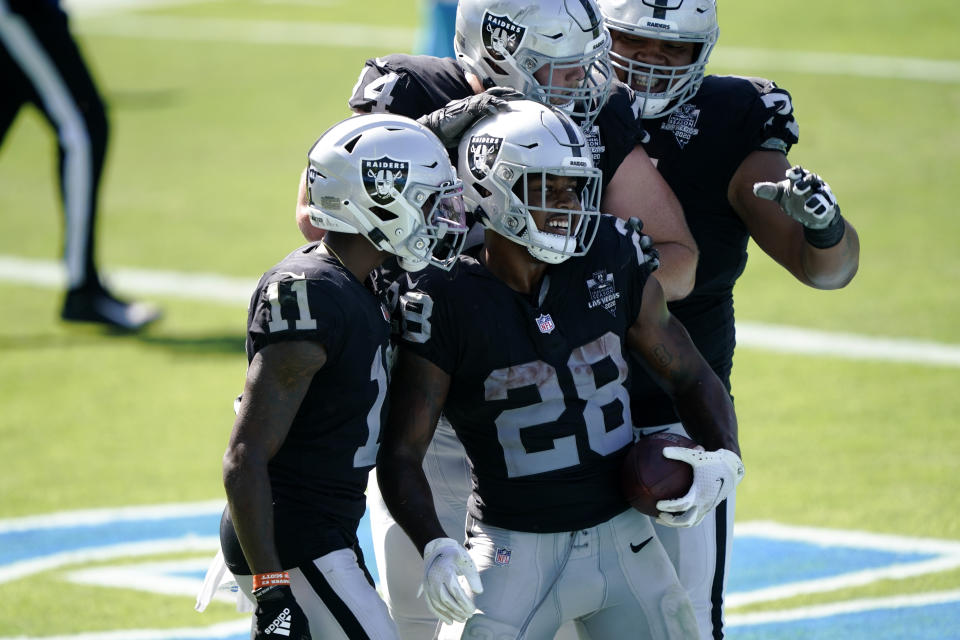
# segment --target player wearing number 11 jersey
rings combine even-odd
[[[594,638],[693,638],[697,632],[692,607],[647,517],[628,506],[618,490],[619,466],[633,439],[627,354],[634,352],[668,388],[688,429],[706,447],[692,463],[700,497],[690,510],[708,511],[742,477],[733,409],[725,388],[666,309],[663,291],[651,274],[655,264],[638,224],[599,214],[599,171],[593,167],[584,136],[566,114],[537,103],[520,101],[468,129],[460,144],[458,165],[466,200],[485,226],[485,243],[448,273],[431,270],[401,280],[402,334],[391,389],[392,404],[377,467],[380,490],[392,514],[424,557],[424,594],[431,609],[443,622],[465,621],[465,626],[443,625],[438,638],[552,638],[563,622],[579,620]],[[465,546],[446,536],[437,516],[421,463],[442,409],[467,451],[473,479]],[[456,578],[465,576],[472,595]]]
[[[398,639],[396,627],[375,590],[358,550],[356,529],[364,512],[367,477],[375,462],[387,400],[390,315],[380,293],[367,278],[391,254],[409,272],[432,264],[442,269],[452,266],[466,231],[461,187],[443,146],[427,128],[399,115],[366,115],[345,120],[325,132],[310,151],[308,167],[312,221],[329,232],[322,242],[311,243],[291,253],[262,277],[252,297],[248,317],[247,351],[249,362],[246,383],[222,467],[228,507],[221,524],[222,553],[243,592],[257,600],[252,638],[263,640],[284,636],[293,639]]]

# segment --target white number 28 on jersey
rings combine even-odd
[[[575,435],[567,435],[554,439],[552,448],[530,453],[523,444],[521,433],[526,428],[543,425],[558,420],[567,407],[555,368],[541,360],[492,371],[484,383],[486,400],[505,400],[509,391],[536,385],[539,400],[527,405],[503,411],[495,421],[499,441],[503,449],[508,477],[516,477],[541,473],[578,465],[580,461]],[[585,402],[582,415],[590,449],[603,457],[626,446],[633,438],[628,393],[624,384],[627,374],[627,364],[622,355],[619,336],[610,331],[599,338],[574,350],[566,363],[576,385],[577,397]],[[618,376],[597,388],[594,366],[608,359],[615,365]],[[604,409],[618,402],[622,408],[617,424],[608,431]]]

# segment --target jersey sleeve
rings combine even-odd
[[[335,347],[339,344],[344,325],[342,309],[336,302],[336,293],[328,281],[281,277],[269,278],[261,283],[251,302],[254,306],[249,315],[248,333],[256,351],[271,343],[295,340],[315,341],[325,344],[330,360],[336,356]]]
[[[455,315],[450,304],[451,292],[441,291],[424,277],[414,287],[401,287],[400,304],[401,317],[399,342],[405,348],[428,360],[449,374],[454,372],[458,359],[459,347]]]
[[[753,109],[756,113],[755,117],[762,123],[756,132],[753,143],[755,149],[775,150],[787,154],[792,146],[799,141],[799,127],[794,116],[792,101],[790,94],[770,80],[755,77],[748,79],[757,91],[758,99]]]
[[[635,92],[622,83],[615,83],[595,123],[601,132],[603,151],[597,164],[604,174],[604,186],[606,186],[624,160],[638,144],[645,142],[648,136],[638,116],[639,106]]]
[[[350,108],[357,111],[379,113],[391,113],[415,119],[432,111],[436,108],[422,84],[406,69],[395,61],[393,55],[384,58],[368,59],[360,73],[352,95],[348,102]]]

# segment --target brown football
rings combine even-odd
[[[684,496],[689,490],[693,481],[693,468],[685,462],[663,457],[662,450],[666,447],[677,446],[691,448],[697,446],[694,441],[681,435],[663,432],[642,437],[633,445],[624,460],[621,472],[621,490],[624,497],[634,508],[643,513],[655,517],[659,514],[656,504],[659,500],[674,499]]]

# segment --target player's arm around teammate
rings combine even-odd
[[[697,263],[699,255],[697,245],[685,221],[682,208],[674,193],[656,169],[643,147],[638,145],[627,156],[617,169],[606,188],[601,205],[603,211],[624,219],[635,217],[642,219],[644,233],[651,237],[660,256],[660,267],[653,276],[658,280],[668,301],[678,300],[687,296],[694,287]]]

